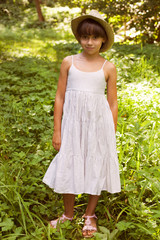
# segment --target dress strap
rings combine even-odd
[[[72,56],[72,66],[73,64],[73,54]]]
[[[107,61],[108,60],[105,60],[102,66],[102,70],[103,69],[105,64]]]

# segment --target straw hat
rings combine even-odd
[[[95,10],[91,10],[89,14],[83,15],[73,19],[71,22],[71,26],[73,34],[74,34],[76,39],[78,40],[77,28],[78,28],[79,23],[83,21],[84,20],[89,18],[94,20],[98,22],[102,26],[105,31],[107,35],[108,39],[103,45],[103,46],[100,50],[100,52],[103,52],[109,49],[110,49],[114,42],[114,35],[112,27],[106,22],[99,12]]]

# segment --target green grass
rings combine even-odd
[[[36,16],[34,12],[29,19],[27,17],[22,21],[24,28],[20,27],[20,21],[14,27],[1,22],[0,51],[1,106],[0,117],[0,147],[1,151],[0,170],[0,238],[9,240],[20,239],[60,239],[82,239],[81,234],[83,223],[81,218],[87,203],[87,195],[80,195],[76,197],[75,214],[73,225],[68,222],[64,223],[59,232],[49,228],[48,221],[55,218],[63,213],[63,204],[61,195],[55,194],[42,183],[43,176],[50,162],[56,153],[51,144],[53,127],[53,107],[60,64],[65,55],[78,53],[81,49],[71,35],[70,30],[60,31],[57,24],[51,28],[49,24],[44,27],[35,26],[36,22]],[[143,240],[160,239],[160,208],[159,203],[160,197],[159,144],[160,132],[159,128],[160,118],[160,106],[159,95],[160,91],[159,64],[159,47],[155,45],[148,45],[144,46],[136,45],[114,44],[113,49],[102,55],[116,64],[118,75],[118,82],[117,80],[119,109],[117,133],[117,147],[121,175],[122,191],[118,194],[111,194],[103,192],[96,211],[100,228],[94,239]],[[47,13],[47,18],[51,20],[51,15]],[[59,20],[64,13],[59,14]]]

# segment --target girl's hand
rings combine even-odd
[[[68,71],[72,63],[72,58],[73,57],[69,56],[65,58],[64,58],[62,63],[61,65],[60,74],[58,82],[57,90],[55,99],[54,110],[54,132],[52,142],[52,144],[55,150],[59,151],[61,144],[61,124],[63,108],[65,96],[66,88],[67,85]]]
[[[115,128],[115,132],[117,127],[118,110],[117,93],[117,89],[116,85],[117,81],[117,76],[116,69],[113,63],[107,62],[104,67],[105,76],[107,80],[107,99],[110,106],[110,107],[113,117]]]
[[[59,151],[61,144],[61,133],[59,132],[54,132],[52,140],[52,144],[55,150]]]

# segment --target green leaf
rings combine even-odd
[[[11,230],[13,228],[14,224],[14,221],[13,223],[12,218],[9,218],[5,217],[3,221],[0,223],[0,227],[2,227],[2,232],[5,231]]]
[[[100,231],[106,234],[110,234],[110,232],[106,227],[100,226],[99,227]]]
[[[110,240],[113,240],[116,236],[119,231],[118,229],[114,229],[111,233],[110,236]]]
[[[96,233],[94,235],[96,238],[96,240],[109,240],[108,235],[109,234]]]
[[[123,221],[118,222],[116,225],[119,230],[122,231],[126,230],[130,228],[134,228],[134,226],[132,222],[128,222],[123,220]]]

